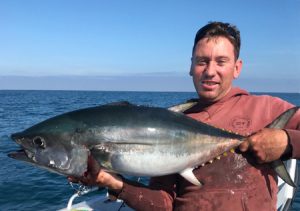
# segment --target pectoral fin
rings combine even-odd
[[[291,186],[295,188],[296,188],[296,186],[292,179],[291,178],[283,162],[284,161],[278,160],[271,162],[271,165],[272,167],[280,178],[285,182]]]
[[[186,169],[181,172],[180,173],[181,176],[183,177],[188,181],[193,184],[197,186],[202,186],[201,182],[196,178],[193,172],[193,168],[190,168]]]

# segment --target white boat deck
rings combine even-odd
[[[84,201],[74,205],[68,209],[69,208],[65,208],[58,211],[115,211],[132,211],[132,209],[130,208],[124,203],[120,200],[116,201],[112,201],[110,200],[105,196],[104,196],[100,195],[102,196],[97,196],[88,201]]]

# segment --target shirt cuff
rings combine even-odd
[[[289,138],[289,143],[291,147],[292,154],[292,158],[299,159],[300,159],[300,132],[299,130],[285,129],[285,131],[286,131]]]

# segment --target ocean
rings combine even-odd
[[[123,101],[128,101],[135,104],[152,106],[167,107],[186,101],[188,99],[197,97],[195,93],[189,92],[119,92],[97,91],[24,91],[0,90],[0,194],[0,210],[23,210],[57,210],[66,207],[68,200],[75,191],[68,183],[65,177],[32,166],[19,161],[14,160],[7,157],[7,153],[12,151],[20,149],[10,138],[10,134],[23,130],[39,122],[48,118],[68,111],[112,102]],[[257,94],[267,94],[279,97],[296,105],[300,106],[300,93],[254,93]],[[300,191],[298,191],[293,203],[293,210],[300,210]],[[75,203],[92,196],[81,196]],[[105,194],[103,192],[96,194]]]

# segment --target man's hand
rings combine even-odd
[[[256,158],[258,163],[265,163],[280,159],[280,158],[286,151],[288,147],[288,137],[285,131],[280,129],[277,129],[265,128],[247,138],[244,142],[240,144],[239,149],[243,152],[247,151],[251,151],[254,155]]]
[[[68,177],[68,180],[72,182],[80,182],[85,185],[92,186],[97,186],[106,187],[110,189],[117,190],[121,190],[123,186],[123,183],[122,178],[116,175],[108,173],[102,169],[96,160],[91,156],[90,156],[88,160],[88,169],[84,176],[80,177],[81,178]]]

